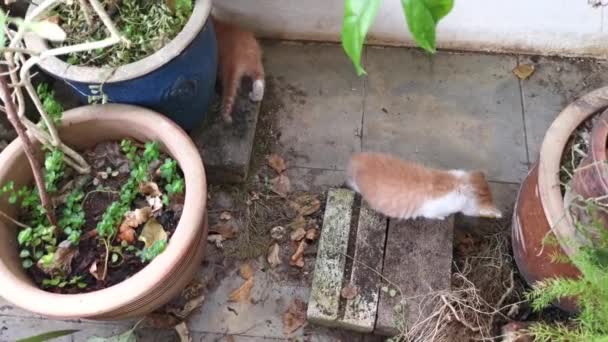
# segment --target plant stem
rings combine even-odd
[[[26,225],[12,218],[12,217],[0,210],[0,217],[2,217],[12,223],[20,227],[21,228],[28,228],[30,227]]]
[[[24,125],[19,119],[15,105],[11,97],[10,91],[7,85],[7,81],[4,76],[0,76],[0,98],[4,103],[8,119],[18,135],[23,145],[23,148],[30,164],[43,208],[45,209],[46,215],[51,225],[56,226],[56,222],[52,205],[45,187],[44,179],[42,175],[42,168],[34,153],[34,149],[31,141],[28,136]]]

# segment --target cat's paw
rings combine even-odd
[[[264,95],[264,86],[265,88],[264,80],[255,80],[253,83],[252,90],[249,94],[251,101],[258,102],[262,100]]]

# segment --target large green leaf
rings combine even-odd
[[[38,342],[49,341],[54,339],[60,337],[72,334],[78,331],[79,330],[59,330],[57,331],[53,331],[30,337],[18,340],[16,341],[19,342]]]
[[[367,33],[376,15],[382,0],[345,0],[344,18],[341,36],[342,45],[346,53],[354,64],[359,76],[366,73],[361,64],[361,58],[363,47]]]
[[[453,7],[453,0],[401,0],[402,5],[410,32],[411,32],[416,43],[425,50],[434,54],[435,50],[436,28],[439,21],[449,13]]]

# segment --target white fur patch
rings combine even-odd
[[[255,102],[259,102],[263,99],[264,93],[265,84],[264,80],[258,79],[253,82],[252,90],[250,94],[249,95],[251,100]]]
[[[461,211],[467,202],[467,197],[463,194],[457,191],[453,191],[443,196],[427,201],[422,205],[414,216],[422,216],[433,219],[442,219],[450,215]]]

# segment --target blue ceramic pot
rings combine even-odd
[[[217,46],[214,29],[209,16],[211,7],[211,0],[195,0],[193,13],[182,31],[167,45],[152,55],[133,63],[115,68],[72,66],[55,57],[50,57],[39,63],[42,69],[56,78],[65,81],[73,89],[84,105],[91,99],[105,94],[108,102],[131,104],[147,107],[167,116],[176,122],[183,128],[188,131],[197,126],[204,118],[214,95],[217,67]],[[36,50],[48,49],[46,42],[32,34],[25,39],[27,47]],[[36,5],[31,5],[27,12],[31,12]]]

